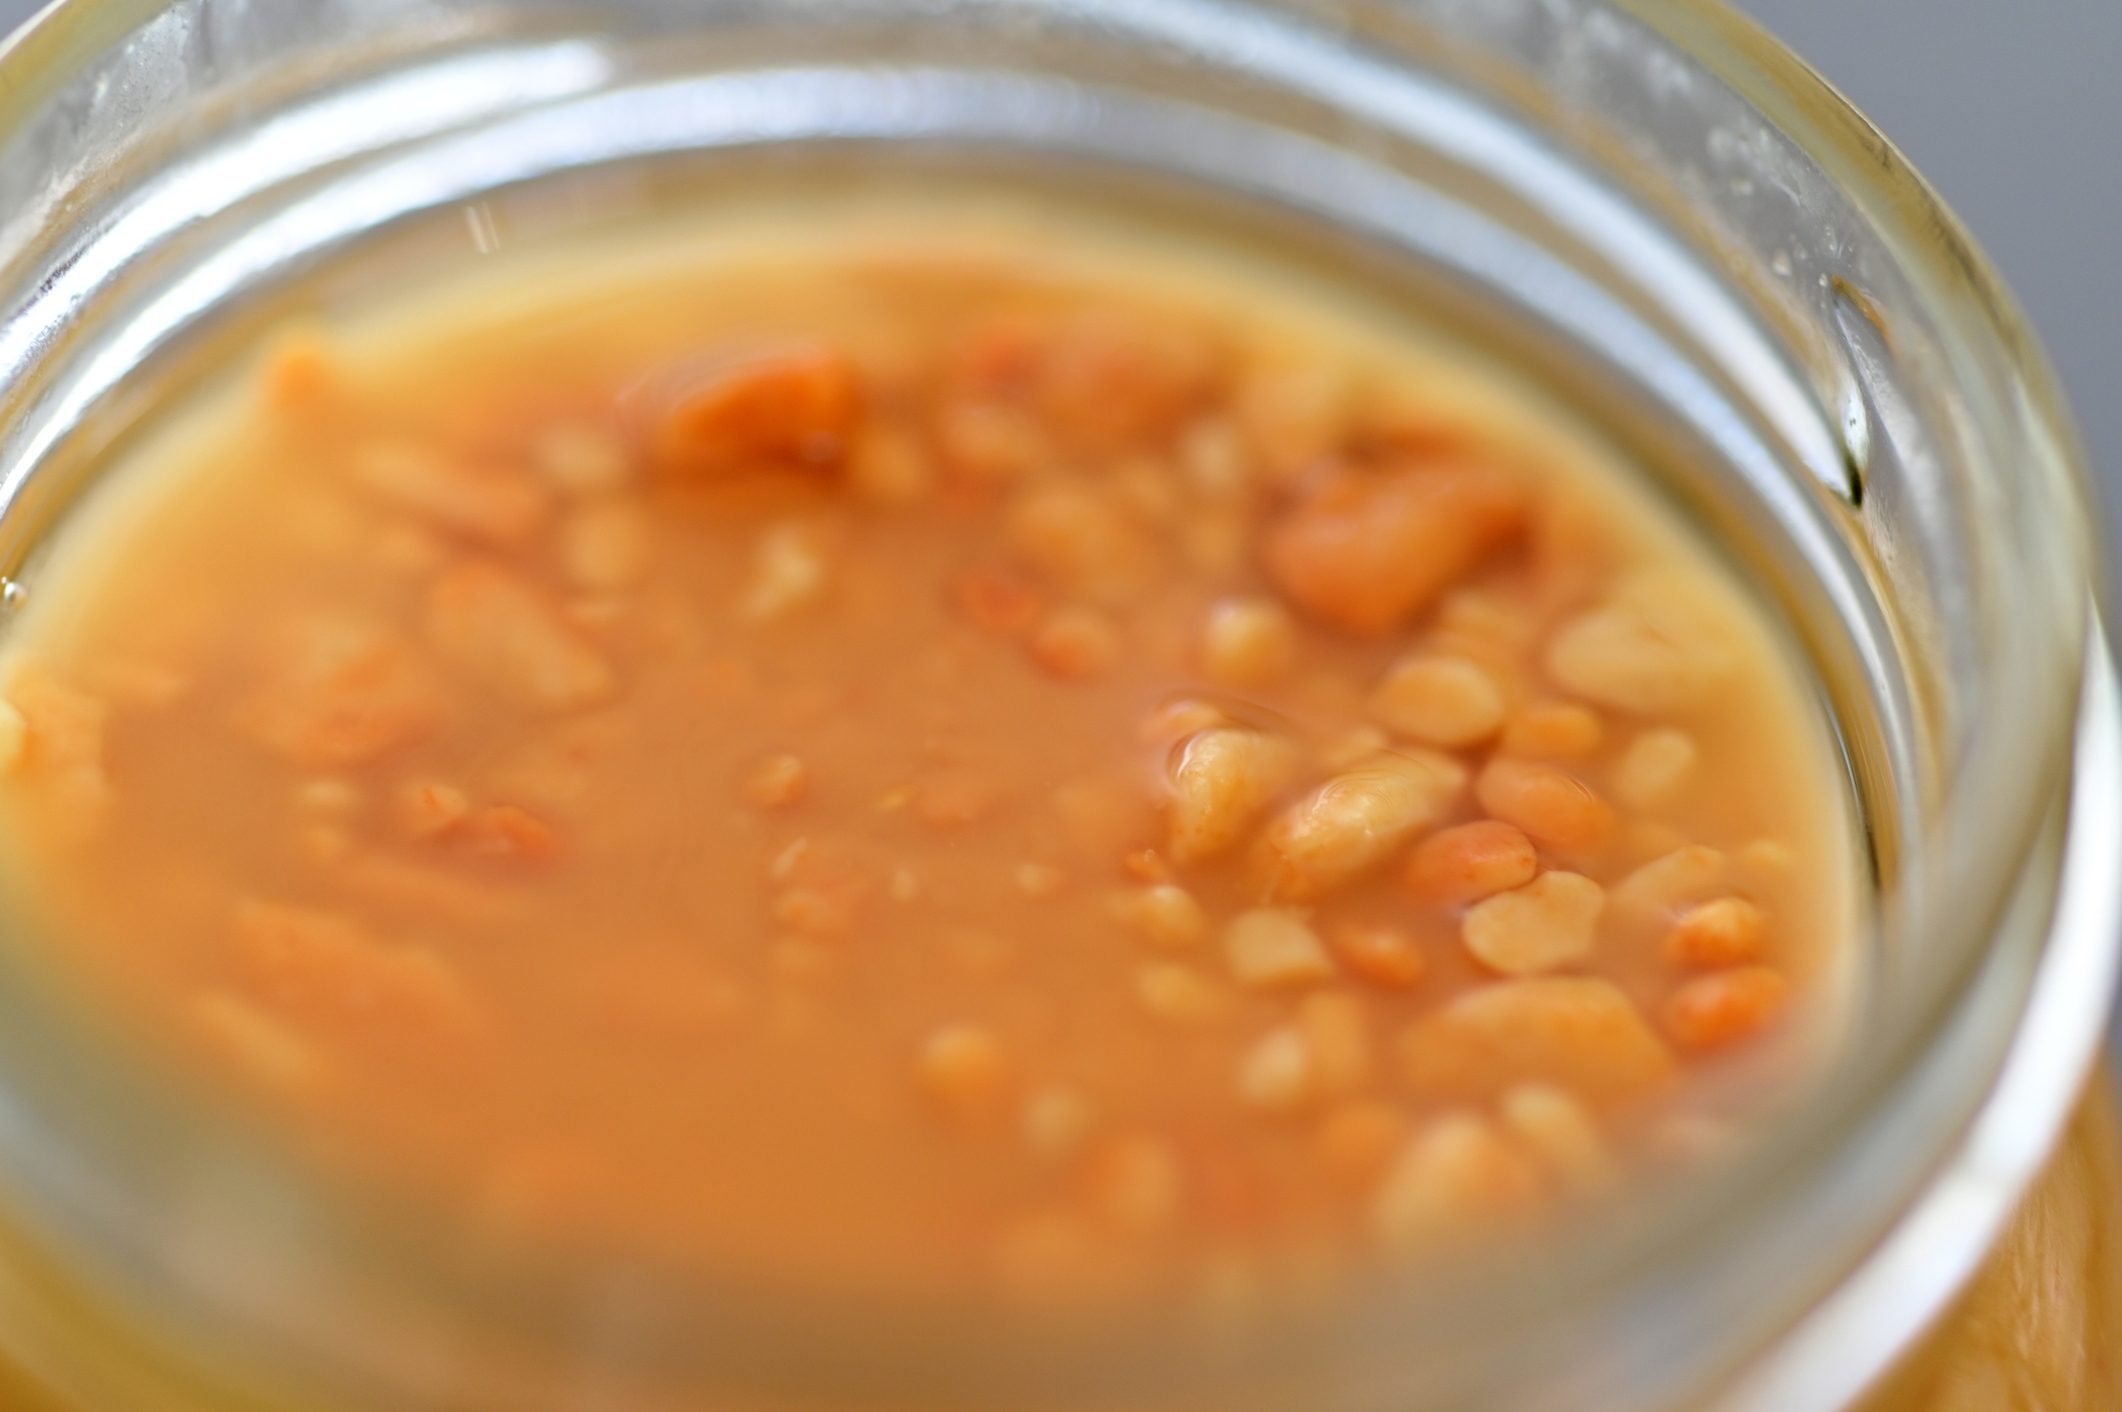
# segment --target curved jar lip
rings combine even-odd
[[[1454,1269],[1447,1299],[1417,1286],[1371,1291],[1270,1351],[1201,1346],[1166,1327],[1134,1329],[1109,1340],[1143,1357],[1228,1378],[1266,1378],[1269,1353],[1280,1376],[1309,1376],[1335,1357],[1357,1370],[1356,1396],[1388,1390],[1371,1375],[1421,1335],[1445,1344],[1505,1311],[1529,1347],[1564,1350],[1592,1346],[1584,1303],[1652,1280],[1689,1249],[1708,1261],[1723,1229],[1811,1202],[1874,1162],[1906,1193],[1893,1228],[1840,1229],[1847,1246],[1789,1281],[1788,1296],[1804,1304],[1838,1289],[1786,1338],[1783,1359],[1756,1365],[1731,1406],[1768,1409],[1800,1386],[1806,1398],[1852,1395],[1915,1331],[1908,1319],[1877,1319],[1878,1303],[1849,1304],[1883,1265],[1859,1252],[1878,1240],[1887,1253],[1912,1230],[1958,1247],[1930,1268],[1965,1276],[2062,1123],[2068,1104],[2041,1089],[2083,1073],[2096,1047],[2114,970],[2118,877],[2085,862],[2084,849],[2112,825],[2115,702],[2110,667],[2094,629],[2088,669],[2075,622],[2027,633],[2027,662],[2000,665],[1976,713],[2023,726],[1976,741],[1925,845],[1936,895],[1922,915],[1955,934],[1835,1091],[1809,1107],[1770,1151],[1686,1193],[1653,1219],[1618,1223],[1558,1264]],[[2033,596],[2064,618],[2086,612],[2096,591],[2084,530],[2090,493],[2074,435],[2043,357],[1997,277],[1937,197],[1852,107],[1760,30],[1712,0],[1618,0],[1610,15],[1641,25],[1788,135],[1877,231],[1925,307],[1950,332],[1978,414],[2014,453],[2023,519],[1995,527],[2024,563]],[[1227,64],[1257,63],[1293,37],[1325,52],[1344,35],[1385,43],[1400,14],[1448,17],[1465,7],[1443,0],[1339,5],[1287,0],[991,0],[991,4],[878,5],[879,11],[1068,11],[1135,41],[1189,40]],[[15,147],[76,81],[146,27],[199,6],[140,0],[60,0],[0,49],[0,157]],[[65,245],[80,211],[61,208],[62,223],[24,231],[0,216],[0,288],[10,300],[43,240]],[[45,1182],[90,1154],[24,1156],[21,1137],[0,1135],[0,1163],[35,1166]],[[185,1130],[182,1149],[242,1141],[168,1112],[153,1119]],[[1382,46],[1359,51],[1365,79],[1390,85],[1397,57]],[[1973,1013],[1983,988],[2027,996],[2009,1017]],[[2047,945],[1991,948],[1990,938],[2028,918]],[[1840,1369],[1801,1382],[1809,1350],[1825,1346]],[[24,473],[0,425],[0,471],[11,491]],[[41,293],[33,284],[0,324],[0,347]],[[425,1253],[388,1236],[376,1244],[421,1272]],[[580,1316],[583,1284],[562,1279],[561,1318]],[[710,1314],[738,1331],[751,1328],[726,1302],[709,1302]],[[1948,1228],[1925,1216],[1949,1200],[1964,1219]],[[1912,1312],[1922,1290],[1891,1285]],[[1679,1308],[1671,1291],[1637,1310]],[[1732,1348],[1711,1375],[1757,1349]],[[767,1358],[762,1376],[793,1371]],[[738,1356],[725,1336],[710,1353]],[[900,1350],[868,1351],[890,1365]]]

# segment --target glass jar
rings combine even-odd
[[[160,1085],[151,1066],[63,999],[19,917],[0,951],[0,1345],[30,1399],[69,1409],[1037,1407],[1826,1411],[1874,1392],[1935,1408],[1938,1371],[1974,1347],[1947,1316],[2064,1132],[2102,1037],[2122,929],[2122,746],[2080,455],[2040,352],[1979,252],[1899,155],[1813,73],[1712,0],[346,0],[72,0],[0,49],[0,563],[9,603],[35,591],[35,547],[116,447],[291,309],[360,299],[430,267],[792,181],[978,180],[1154,210],[1219,239],[1245,238],[1432,312],[1530,371],[1629,445],[1795,629],[1839,727],[1876,893],[1831,1075],[1726,1170],[1590,1226],[1564,1248],[1509,1251],[1310,1305],[1239,1338],[1164,1319],[1069,1331],[783,1305],[751,1292],[475,1249],[444,1228],[292,1172],[254,1135]],[[2048,1269],[2048,1246],[2112,1238],[2087,1183],[2114,1183],[2111,1137],[2095,1118],[2066,1162],[2077,1186],[2024,1216],[2011,1250],[2054,1284],[2067,1327],[2112,1268]],[[2076,1377],[2011,1352],[2009,1376]]]

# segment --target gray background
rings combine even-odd
[[[1736,0],[1855,100],[1941,190],[1994,258],[2031,313],[2067,383],[2094,458],[2109,487],[2108,524],[2122,531],[2122,163],[2121,0]],[[0,34],[36,9],[32,0],[0,0]]]

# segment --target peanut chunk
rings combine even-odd
[[[1535,1168],[1485,1119],[1473,1113],[1455,1112],[1435,1118],[1407,1142],[1380,1185],[1373,1206],[1374,1229],[1386,1247],[1403,1252],[1448,1237],[1465,1234],[1469,1225],[1488,1225],[1524,1215],[1538,1203],[1544,1189]]]
[[[1269,1112],[1286,1113],[1304,1106],[1313,1096],[1315,1079],[1312,1054],[1303,1034],[1296,1027],[1284,1026],[1266,1032],[1241,1058],[1236,1086],[1240,1100],[1249,1107]]]
[[[269,634],[261,654],[262,682],[238,708],[238,721],[265,748],[301,765],[335,768],[364,764],[410,745],[427,735],[441,718],[441,689],[431,669],[398,634],[357,615],[318,611],[291,619]]]
[[[1211,606],[1203,629],[1199,653],[1202,670],[1212,680],[1226,687],[1247,688],[1272,684],[1286,676],[1295,663],[1298,647],[1296,625],[1286,609],[1272,600],[1256,597],[1223,598]]]
[[[744,795],[754,807],[764,810],[778,810],[792,807],[805,797],[809,784],[808,770],[802,759],[796,755],[783,753],[770,756],[760,761],[745,778]]]
[[[1611,901],[1617,915],[1630,925],[1660,924],[1723,890],[1728,874],[1727,860],[1719,851],[1702,845],[1685,845],[1641,865],[1619,881],[1612,890]]]
[[[1050,1160],[1068,1156],[1080,1149],[1096,1125],[1097,1109],[1091,1099],[1079,1089],[1065,1084],[1048,1084],[1036,1090],[1026,1099],[1022,1114],[1023,1135],[1027,1146],[1036,1156]]]
[[[1388,926],[1360,923],[1347,923],[1335,929],[1330,942],[1334,956],[1348,973],[1383,990],[1406,990],[1420,984],[1428,972],[1427,960],[1409,933]]]
[[[1610,1185],[1616,1176],[1616,1162],[1600,1130],[1597,1119],[1583,1103],[1566,1091],[1539,1083],[1516,1086],[1504,1094],[1497,1110],[1504,1130],[1561,1182],[1578,1191],[1593,1191]]]
[[[923,1043],[917,1057],[917,1077],[931,1100],[953,1117],[964,1119],[992,1116],[1006,1098],[1011,1085],[1010,1065],[1001,1042],[991,1031],[976,1025],[960,1023],[945,1026],[932,1033]]]
[[[1482,770],[1475,789],[1480,804],[1492,817],[1513,824],[1537,842],[1574,858],[1596,855],[1611,837],[1615,822],[1612,808],[1581,780],[1559,768],[1543,763],[1497,756]]]
[[[1458,908],[1530,883],[1538,871],[1537,852],[1531,840],[1517,826],[1491,818],[1444,829],[1423,840],[1410,857],[1406,873],[1407,884],[1417,897],[1443,908]]]
[[[552,426],[537,439],[532,458],[546,482],[561,494],[570,497],[599,497],[624,489],[632,475],[632,465],[626,446],[614,432],[591,424],[573,423]]]
[[[1098,605],[1113,606],[1132,599],[1152,572],[1155,560],[1154,546],[1133,518],[1101,491],[1080,482],[1058,482],[1042,486],[1022,498],[1009,515],[1006,532],[1014,551],[1060,592]]]
[[[351,470],[356,483],[382,502],[456,534],[500,545],[519,543],[539,528],[549,508],[547,493],[536,483],[513,471],[480,464],[421,442],[394,441],[371,444],[355,452]]]
[[[1262,869],[1273,897],[1306,901],[1338,888],[1380,865],[1416,835],[1440,822],[1464,788],[1467,771],[1451,758],[1426,751],[1381,755],[1369,764],[1335,777],[1283,813],[1270,828],[1262,842]]]
[[[1260,732],[1236,728],[1200,730],[1178,748],[1170,776],[1169,853],[1182,866],[1214,857],[1234,847],[1286,786],[1295,764],[1294,752],[1286,742]]]
[[[1265,908],[1239,913],[1227,927],[1224,938],[1226,955],[1232,974],[1241,984],[1258,989],[1297,987],[1329,979],[1336,973],[1331,957],[1301,909]]]
[[[1594,711],[1578,703],[1555,700],[1529,702],[1512,715],[1504,727],[1500,750],[1516,757],[1546,760],[1580,760],[1596,754],[1605,740],[1604,720]]]
[[[1392,667],[1371,697],[1371,715],[1396,734],[1425,744],[1446,748],[1463,748],[1477,744],[1494,735],[1503,725],[1507,708],[1503,692],[1491,674],[1480,665],[1465,658],[1424,653],[1404,658]]]
[[[1570,872],[1549,871],[1525,886],[1489,897],[1471,907],[1464,918],[1462,934],[1467,951],[1491,970],[1520,977],[1556,969],[1586,960],[1595,950],[1597,920],[1604,904],[1604,890],[1593,880]]]
[[[1408,470],[1363,473],[1342,472],[1326,479],[1266,529],[1262,555],[1270,578],[1287,600],[1329,627],[1364,636],[1379,636],[1406,623],[1453,583],[1524,528],[1529,491],[1522,479],[1492,466],[1442,462]]]
[[[1663,1014],[1665,1030],[1682,1048],[1699,1053],[1730,1048],[1755,1038],[1772,1028],[1782,1017],[1789,1003],[1789,984],[1781,973],[1766,966],[1748,966],[1699,976],[1683,983],[1667,1001]]]
[[[1145,1011],[1158,1019],[1179,1024],[1197,1024],[1215,1019],[1229,1011],[1231,997],[1223,987],[1190,966],[1174,962],[1155,962],[1141,967],[1136,976],[1137,999]]]
[[[1627,996],[1611,982],[1593,978],[1543,976],[1502,981],[1467,992],[1439,1011],[1415,1021],[1399,1038],[1398,1054],[1404,1078],[1417,1096],[1484,1101],[1519,1083],[1543,1083],[1566,1089],[1598,1108],[1623,1104],[1646,1097],[1672,1078],[1675,1066],[1670,1052]]]
[[[1033,659],[1051,675],[1066,680],[1089,680],[1108,675],[1120,661],[1123,646],[1119,631],[1108,616],[1089,608],[1065,605],[1050,612],[1034,633],[1030,645]]]
[[[1767,918],[1761,908],[1749,900],[1735,896],[1714,899],[1689,909],[1679,917],[1665,938],[1664,951],[1667,959],[1677,965],[1700,968],[1718,968],[1742,965],[1759,960],[1766,950]]]
[[[609,665],[536,590],[499,565],[475,560],[451,570],[435,583],[427,603],[427,629],[430,642],[452,663],[472,677],[527,706],[547,710],[563,710],[597,703],[613,695],[617,683]]]
[[[1700,586],[1674,573],[1639,573],[1618,587],[1605,603],[1582,612],[1562,625],[1548,644],[1544,661],[1550,676],[1572,693],[1604,706],[1641,715],[1662,715],[1698,708],[1731,674],[1733,663],[1720,621],[1700,606]]]
[[[649,439],[653,463],[666,472],[711,479],[756,470],[830,468],[840,463],[862,415],[862,391],[857,370],[845,355],[821,344],[800,343],[724,356],[671,375],[654,392]]]
[[[590,591],[619,589],[634,581],[642,572],[647,552],[648,524],[640,508],[624,500],[595,501],[568,512],[559,525],[559,556],[564,573],[576,587]]]
[[[1656,811],[1674,802],[1688,788],[1697,768],[1699,750],[1691,736],[1676,729],[1661,727],[1643,731],[1632,739],[1615,766],[1611,784],[1615,798],[1626,808],[1640,812]]]
[[[824,533],[819,527],[792,521],[772,527],[759,540],[751,573],[738,608],[741,616],[750,621],[765,622],[783,618],[824,598],[831,584],[831,564]]]
[[[1321,991],[1304,996],[1297,1009],[1296,1028],[1303,1038],[1308,1058],[1308,1068],[1314,1093],[1322,1097],[1342,1097],[1359,1089],[1371,1078],[1373,1053],[1369,1024],[1361,1001],[1351,994],[1334,991]]]
[[[1115,917],[1158,948],[1175,951],[1191,949],[1206,938],[1209,919],[1198,901],[1184,888],[1176,884],[1165,882],[1151,884],[1120,894],[1113,899],[1111,909]]]

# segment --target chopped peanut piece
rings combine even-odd
[[[937,476],[935,468],[916,441],[901,431],[871,426],[858,434],[850,452],[846,472],[849,489],[861,499],[878,506],[901,507],[920,503],[932,493]]]
[[[1413,1092],[1429,1098],[1487,1099],[1518,1083],[1539,1082],[1564,1088],[1600,1108],[1646,1097],[1669,1081],[1675,1066],[1670,1052],[1627,996],[1609,981],[1586,977],[1535,977],[1498,982],[1467,992],[1436,1013],[1418,1020],[1400,1037],[1399,1054],[1403,1073]]]
[[[1041,594],[1027,579],[1010,570],[992,567],[974,567],[961,572],[952,582],[951,595],[959,616],[977,631],[994,638],[1013,638],[1027,632],[1040,616],[1045,602]]]
[[[1789,984],[1780,972],[1764,966],[1747,966],[1698,976],[1683,983],[1667,1001],[1663,1014],[1664,1028],[1681,1048],[1696,1052],[1724,1049],[1755,1038],[1779,1021],[1788,1003]]]
[[[1611,890],[1611,902],[1616,914],[1631,924],[1664,923],[1686,909],[1717,895],[1725,886],[1728,873],[1726,858],[1717,850],[1698,845],[1687,845],[1643,864],[1622,878]]]
[[[1343,473],[1325,481],[1267,531],[1263,549],[1266,567],[1277,588],[1299,608],[1328,626],[1353,634],[1376,636],[1405,624],[1450,584],[1523,529],[1529,488],[1518,478],[1498,468],[1446,463],[1390,473]]]
[[[1187,889],[1173,883],[1163,882],[1141,887],[1119,895],[1113,900],[1112,911],[1117,918],[1155,946],[1168,950],[1186,950],[1197,946],[1206,938],[1209,928],[1207,913]]]
[[[1507,707],[1503,693],[1491,675],[1477,663],[1458,657],[1422,654],[1403,659],[1389,671],[1372,696],[1370,713],[1393,732],[1421,743],[1446,748],[1461,748],[1477,744],[1494,735],[1504,722]]]
[[[793,345],[784,348],[725,357],[667,378],[657,393],[650,443],[655,464],[666,472],[713,478],[762,469],[831,467],[840,463],[860,416],[862,396],[856,369],[841,353],[818,345]]]
[[[496,544],[521,542],[538,528],[549,509],[546,492],[536,483],[512,471],[479,465],[416,443],[381,442],[357,450],[351,467],[356,483],[386,504],[428,521],[438,528]]]
[[[1717,624],[1702,617],[1685,585],[1670,584],[1657,576],[1645,576],[1623,586],[1607,604],[1587,610],[1563,625],[1550,642],[1544,659],[1549,674],[1569,691],[1599,704],[1642,715],[1659,715],[1696,708],[1730,675],[1729,656]]]
[[[525,705],[553,711],[602,702],[616,691],[616,681],[610,666],[534,589],[499,566],[473,560],[452,571],[437,582],[428,599],[427,626],[429,639],[451,664]]]
[[[1368,1021],[1361,1002],[1351,994],[1323,991],[1307,995],[1298,1005],[1296,1025],[1306,1045],[1312,1088],[1320,1096],[1339,1097],[1359,1089],[1370,1077],[1372,1069],[1372,1047]]]
[[[1302,1032],[1291,1026],[1268,1031],[1241,1059],[1237,1082],[1239,1098],[1248,1106],[1268,1112],[1289,1112],[1303,1106],[1312,1099],[1316,1080],[1312,1052]]]
[[[1581,1101],[1565,1090],[1540,1084],[1527,1084],[1513,1088],[1503,1095],[1497,1109],[1504,1129],[1554,1176],[1573,1189],[1590,1192],[1610,1185],[1616,1174],[1614,1160],[1597,1120]]]
[[[751,576],[738,609],[744,618],[758,622],[778,620],[821,601],[830,588],[831,570],[823,538],[814,527],[795,522],[776,526],[759,541]]]
[[[1131,517],[1108,498],[1080,483],[1057,483],[1035,490],[1017,505],[1009,520],[1009,542],[1019,556],[1059,591],[1104,606],[1126,603],[1142,586],[1156,558],[1148,538]]]
[[[271,643],[273,652],[262,683],[237,714],[250,735],[263,747],[300,764],[325,767],[354,766],[391,754],[427,736],[441,717],[440,688],[432,672],[399,635],[360,618],[320,614],[302,618]],[[30,720],[34,744],[38,720],[35,704],[16,689],[15,700]]]
[[[1543,1189],[1537,1172],[1485,1119],[1471,1113],[1450,1113],[1431,1121],[1408,1141],[1383,1179],[1375,1199],[1374,1222],[1379,1238],[1390,1248],[1405,1249],[1466,1232],[1467,1228],[1522,1217],[1537,1203]]]
[[[1293,752],[1286,742],[1259,732],[1241,729],[1207,729],[1192,735],[1179,748],[1172,766],[1169,850],[1175,861],[1186,865],[1213,857],[1232,849],[1285,788],[1295,765]]]
[[[1604,890],[1590,879],[1574,873],[1549,871],[1520,888],[1489,897],[1468,909],[1463,924],[1463,939],[1468,952],[1493,971],[1512,976],[1531,975],[1582,962],[1594,954],[1597,921],[1604,904]]]
[[[1476,793],[1482,808],[1495,818],[1516,826],[1535,841],[1578,859],[1599,853],[1613,833],[1614,817],[1611,807],[1577,777],[1553,766],[1500,756],[1490,761],[1477,780]]]
[[[1336,974],[1332,958],[1300,909],[1275,908],[1246,911],[1232,920],[1224,934],[1225,951],[1233,976],[1243,985],[1258,989],[1293,987],[1324,981]]]
[[[1697,905],[1681,915],[1666,936],[1664,948],[1667,959],[1678,965],[1700,968],[1717,968],[1741,965],[1760,960],[1766,949],[1767,919],[1759,905],[1740,897],[1724,897]]]
[[[1645,730],[1632,739],[1614,769],[1612,784],[1615,799],[1628,809],[1645,812],[1660,809],[1674,802],[1686,789],[1697,768],[1700,752],[1692,736],[1676,729],[1662,727]]]
[[[1052,675],[1067,680],[1089,680],[1109,674],[1122,657],[1122,643],[1118,630],[1108,617],[1092,609],[1064,606],[1051,612],[1032,635],[1031,650],[1034,660]]]
[[[1384,990],[1404,990],[1419,985],[1428,973],[1428,963],[1412,937],[1400,930],[1372,924],[1347,923],[1332,932],[1331,950],[1342,967],[1352,975]]]
[[[1094,1128],[1097,1116],[1094,1102],[1079,1089],[1059,1084],[1038,1088],[1026,1099],[1022,1119],[1025,1143],[1039,1157],[1050,1159],[1066,1157],[1079,1150]]]
[[[559,530],[559,554],[564,571],[573,585],[586,590],[610,590],[627,586],[641,574],[646,554],[648,527],[640,508],[624,501],[598,501],[581,506],[563,517]]]
[[[1011,1087],[1010,1066],[1000,1041],[989,1030],[969,1024],[956,1024],[936,1030],[921,1046],[916,1064],[921,1087],[935,1103],[955,1118],[974,1118],[992,1115],[1002,1103]]]
[[[1171,962],[1157,962],[1141,967],[1136,976],[1136,994],[1144,1010],[1159,1019],[1182,1024],[1194,1024],[1218,1018],[1228,1010],[1231,997],[1221,986],[1191,967]]]
[[[1171,1223],[1180,1213],[1185,1193],[1184,1172],[1170,1144],[1144,1135],[1121,1135],[1104,1140],[1090,1153],[1086,1171],[1087,1196],[1093,1212],[1105,1222],[1131,1232],[1153,1230]]]
[[[1351,1189],[1368,1189],[1384,1172],[1389,1162],[1405,1143],[1411,1123],[1405,1112],[1387,1100],[1357,1097],[1337,1103],[1323,1115],[1315,1142],[1319,1157],[1339,1181]]]
[[[1344,885],[1386,861],[1415,835],[1437,824],[1465,788],[1466,770],[1449,757],[1423,751],[1381,755],[1364,767],[1336,776],[1278,818],[1263,839],[1262,864],[1271,891],[1276,897],[1294,900],[1313,899]]]
[[[1530,883],[1538,871],[1537,850],[1522,829],[1493,818],[1444,829],[1424,840],[1411,855],[1406,873],[1407,884],[1417,897],[1443,908],[1458,908]]]
[[[1013,872],[1013,879],[1019,892],[1029,898],[1046,899],[1054,897],[1063,890],[1067,882],[1067,875],[1059,868],[1050,864],[1027,862],[1018,865]]]
[[[571,424],[552,427],[537,442],[534,459],[546,482],[562,494],[571,497],[601,497],[626,487],[633,470],[626,447],[615,434],[593,425]]]
[[[401,792],[397,801],[397,813],[405,832],[415,838],[433,838],[444,834],[465,820],[471,812],[470,799],[463,789],[453,785],[430,782],[411,786]]]
[[[777,754],[766,758],[753,767],[744,784],[744,796],[754,807],[764,810],[777,810],[789,808],[800,802],[808,792],[809,778],[807,767],[799,757],[791,754]]]
[[[1505,725],[1500,749],[1506,754],[1522,758],[1549,760],[1574,760],[1588,758],[1600,749],[1604,740],[1604,723],[1597,713],[1577,703],[1549,700],[1530,703],[1513,714]]]
[[[1297,627],[1285,608],[1271,600],[1251,597],[1223,599],[1211,605],[1203,631],[1199,655],[1203,671],[1212,681],[1233,688],[1257,687],[1281,680],[1292,668],[1297,656]]]

